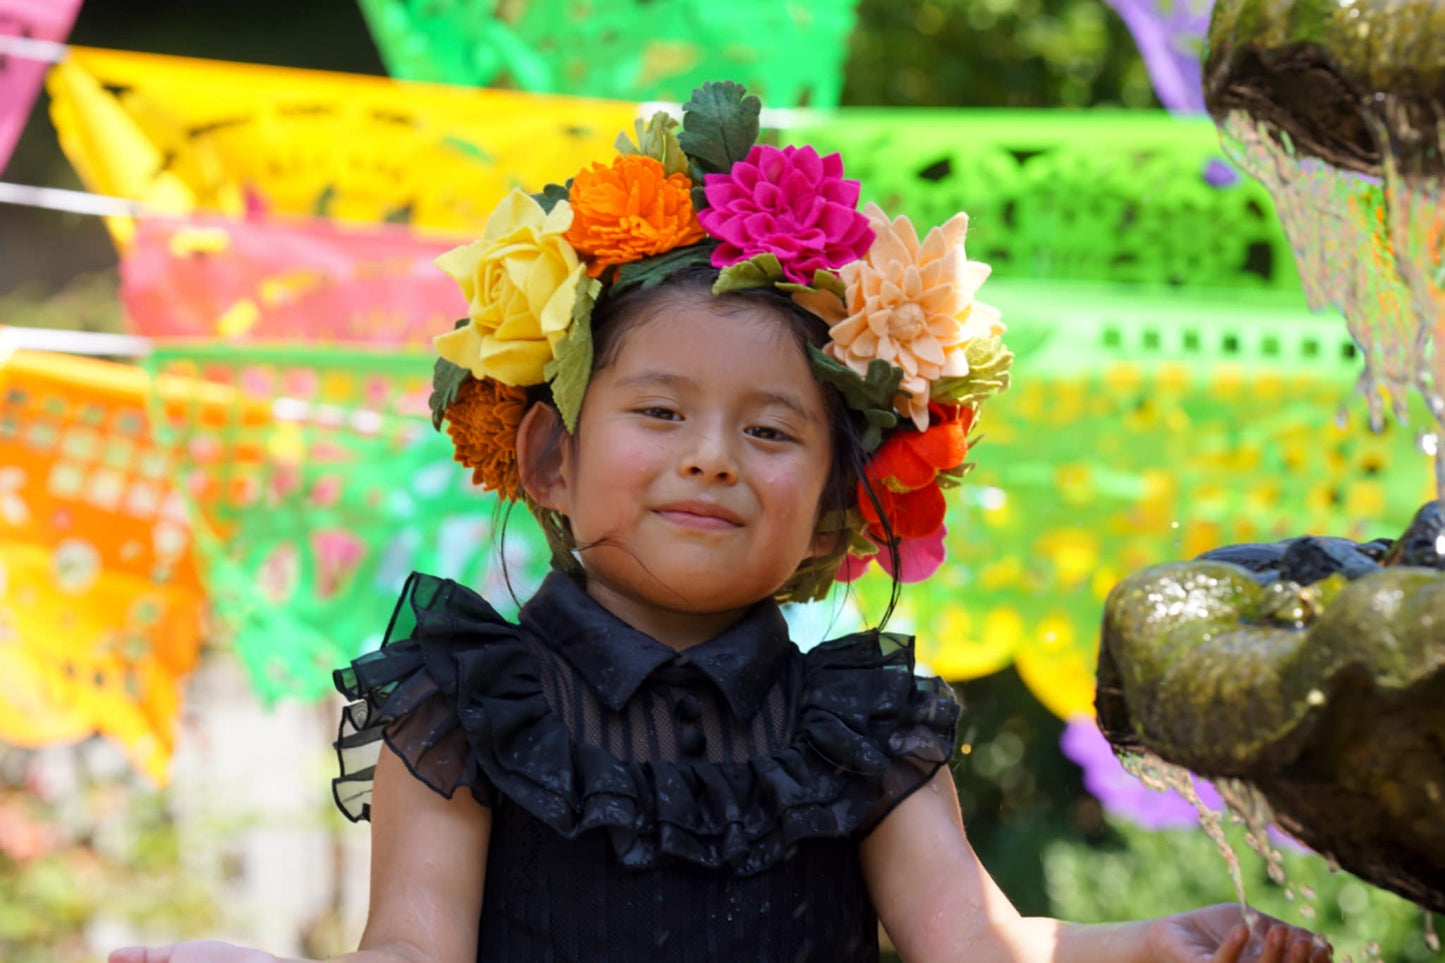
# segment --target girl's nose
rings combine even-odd
[[[729,446],[712,431],[698,432],[695,443],[679,463],[680,473],[690,477],[730,483],[737,481],[737,464]]]

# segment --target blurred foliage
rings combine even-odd
[[[1045,888],[1044,850],[1053,840],[1066,839],[1082,843],[1098,840],[1106,833],[1099,804],[1083,788],[1081,770],[1061,754],[1058,743],[1065,724],[1031,694],[1014,667],[991,675],[953,685],[963,705],[960,727],[960,747],[951,764],[969,839],[983,864],[1024,915],[1050,915],[1053,911]]]
[[[96,927],[130,928],[199,937],[217,924],[216,908],[208,887],[186,870],[166,793],[146,787],[106,744],[97,739],[40,753],[0,745],[0,958],[10,963],[63,963],[92,959],[91,937]]]
[[[36,283],[22,284],[16,290],[0,295],[0,325],[92,332],[120,333],[126,330],[123,310],[119,297],[119,278],[114,270],[74,276],[57,291],[48,294]]]
[[[1060,837],[1049,844],[1043,853],[1048,897],[1058,916],[1082,922],[1102,922],[1155,917],[1237,898],[1222,853],[1202,831],[1175,830],[1152,832],[1110,819],[1111,838],[1096,845]],[[1367,884],[1345,872],[1331,872],[1322,856],[1294,850],[1284,850],[1285,887],[1270,882],[1264,860],[1246,847],[1244,826],[1226,826],[1228,837],[1240,859],[1247,900],[1255,909],[1326,935],[1335,949],[1335,960],[1378,958],[1396,963],[1438,963],[1442,957],[1426,948],[1424,912],[1408,901]],[[1369,957],[1364,949],[1369,942],[1379,943],[1377,956]]]
[[[1158,106],[1140,55],[1123,21],[1101,0],[861,0],[842,97],[843,105],[862,106],[957,107],[971,106],[1035,108],[1107,105],[1133,108]]]

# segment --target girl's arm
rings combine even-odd
[[[476,802],[467,791],[460,790],[448,801],[411,775],[402,760],[384,747],[377,762],[371,806],[372,841],[370,910],[358,951],[333,959],[332,963],[475,963],[492,811]],[[301,963],[280,960],[270,954],[214,942],[190,942],[161,947],[133,947],[111,953],[108,963]]]
[[[945,767],[930,782],[899,804],[861,843],[860,852],[867,886],[883,924],[906,963],[1090,963],[1158,963],[1162,961],[1231,963],[1242,958],[1267,963],[1301,963],[1329,960],[1328,949],[1312,946],[1307,933],[1266,918],[1257,932],[1258,955],[1240,956],[1251,933],[1238,923],[1238,907],[1224,905],[1161,920],[1085,926],[1020,915],[982,866],[966,838],[953,780]]]
[[[387,952],[410,963],[473,963],[475,959],[491,825],[491,810],[477,803],[468,790],[460,789],[448,801],[413,776],[395,753],[384,747],[377,762],[371,807],[372,841],[369,915],[357,954],[340,958],[348,963],[370,963],[365,951]]]

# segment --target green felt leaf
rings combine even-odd
[[[447,408],[455,401],[461,386],[471,375],[469,370],[438,356],[434,365],[431,393],[428,400],[432,415],[434,429],[441,431]],[[470,318],[462,318],[455,323],[454,330],[459,329],[470,322]]]
[[[690,194],[695,211],[701,212],[710,206],[706,196],[705,181],[706,171],[695,161],[689,161],[689,175],[693,184]]]
[[[574,433],[591,373],[594,348],[591,329],[591,313],[601,286],[600,281],[583,276],[579,281],[571,325],[566,334],[556,345],[554,357],[544,368],[544,376],[550,383],[553,400],[568,432]]]
[[[731,81],[706,83],[692,92],[692,97],[683,107],[683,131],[678,137],[683,150],[704,172],[726,173],[735,162],[744,159],[757,140],[760,128],[761,101],[755,96],[748,95],[744,86]]]
[[[820,290],[828,291],[846,301],[846,286],[838,273],[824,269],[816,269],[811,287]]]
[[[941,489],[951,489],[961,486],[965,477],[976,467],[976,463],[966,462],[954,468],[939,471],[935,480]]]
[[[831,271],[820,269],[815,271],[813,282],[809,284],[799,284],[794,282],[780,281],[775,286],[779,289],[792,295],[808,292],[823,292],[830,293],[836,296],[841,307],[846,308],[847,299],[846,292],[846,286],[838,275]]]
[[[1014,357],[998,336],[973,341],[964,349],[970,368],[969,374],[959,377],[941,379],[933,384],[930,393],[931,399],[960,404],[976,404],[1007,388],[1011,378],[1009,369]]]
[[[572,181],[570,177],[565,185],[550,183],[546,185],[541,192],[531,195],[543,209],[546,213],[550,213],[560,201],[569,200]]]
[[[773,253],[762,253],[750,259],[733,264],[722,270],[712,289],[713,295],[719,295],[734,291],[775,286],[785,275],[779,259]]]
[[[636,143],[624,132],[619,133],[615,145],[621,155],[638,154],[654,158],[663,164],[665,176],[680,173],[689,174],[691,164],[683,151],[675,132],[678,124],[668,113],[660,111],[654,114],[645,127],[641,118],[635,121]]]
[[[833,272],[821,269],[816,271],[812,283],[808,284],[802,284],[794,282],[780,282],[775,285],[780,289],[789,293],[800,293],[810,291],[821,291],[834,294],[841,300],[846,302],[846,287],[839,276]]]
[[[634,286],[639,286],[645,289],[653,287],[683,268],[695,264],[710,264],[713,251],[720,245],[716,240],[706,239],[695,244],[677,248],[662,254],[640,259],[620,266],[612,286],[615,294]]]
[[[905,372],[881,359],[875,359],[870,362],[866,378],[810,345],[809,353],[815,375],[819,380],[840,390],[847,406],[863,415],[867,425],[863,437],[864,449],[871,452],[881,444],[883,433],[898,424],[898,417],[893,407],[893,399],[902,392],[898,389]]]

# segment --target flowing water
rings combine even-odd
[[[1445,234],[1445,190],[1439,165],[1445,123],[1423,131],[1416,119],[1406,129],[1405,118],[1386,95],[1379,96],[1370,117],[1384,157],[1380,178],[1343,170],[1296,151],[1286,131],[1237,110],[1220,124],[1224,148],[1233,161],[1268,187],[1295,255],[1309,303],[1317,309],[1333,306],[1342,312],[1365,360],[1358,387],[1369,405],[1372,429],[1381,429],[1386,407],[1404,422],[1408,397],[1418,392],[1434,417],[1433,434],[1445,434],[1445,353],[1434,348],[1445,325],[1445,262],[1441,255]],[[1437,487],[1445,498],[1445,445],[1435,445]]]
[[[1226,813],[1216,812],[1201,800],[1196,790],[1193,773],[1146,751],[1129,753],[1120,758],[1124,768],[1148,787],[1157,791],[1175,790],[1195,808],[1201,826],[1215,844],[1224,859],[1244,917],[1252,928],[1258,918],[1258,912],[1248,905],[1239,857],[1223,830]],[[1285,888],[1286,898],[1293,901],[1297,894],[1300,900],[1297,910],[1307,924],[1318,914],[1315,905],[1317,894],[1312,887],[1302,884],[1297,888],[1287,880],[1282,851],[1271,842],[1269,828],[1274,821],[1272,809],[1263,795],[1248,782],[1222,778],[1211,781],[1226,805],[1229,818],[1246,826],[1246,844],[1265,860],[1270,880]],[[1380,943],[1372,941],[1365,943],[1358,958],[1351,954],[1340,957],[1339,963],[1368,963],[1382,958]],[[1435,930],[1433,915],[1426,910],[1424,914],[1424,942],[1431,951],[1439,951],[1442,944]],[[1334,858],[1325,856],[1329,872],[1338,873],[1340,868]]]
[[[1216,845],[1226,862],[1243,914],[1252,927],[1259,914],[1248,905],[1239,858],[1225,834],[1222,815],[1203,803],[1199,797],[1190,771],[1167,762],[1152,753],[1128,753],[1120,759],[1124,768],[1148,787],[1157,791],[1175,790],[1195,808],[1201,827]]]

